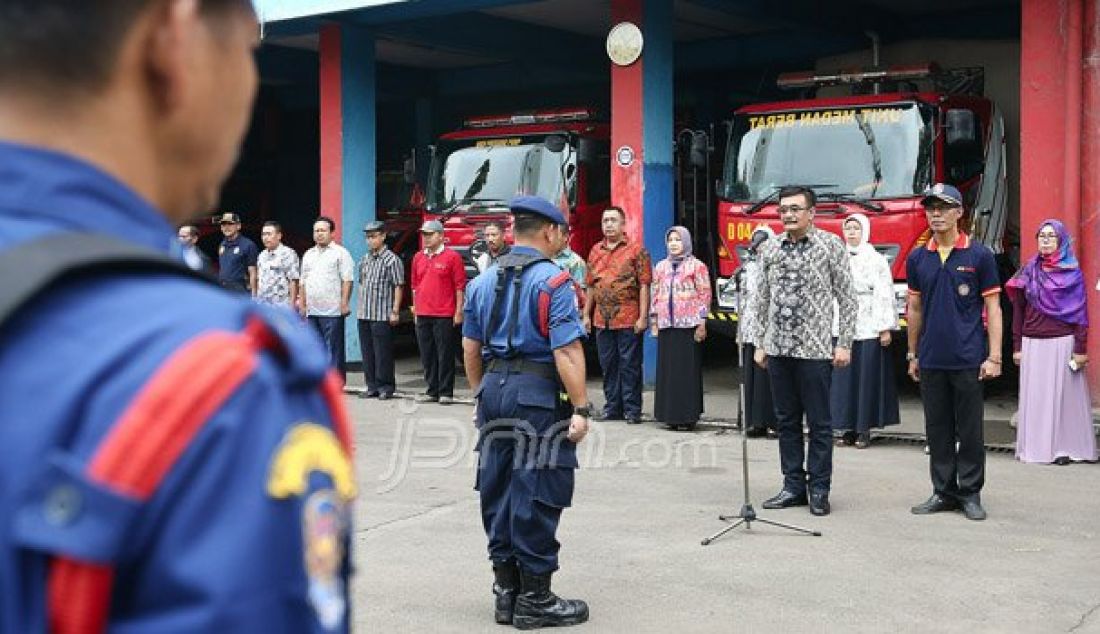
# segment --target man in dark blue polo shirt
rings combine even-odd
[[[1001,375],[1002,316],[999,302],[1000,282],[992,250],[959,231],[958,222],[963,213],[962,197],[955,187],[939,183],[926,190],[923,204],[932,234],[927,246],[915,249],[907,258],[908,296],[908,358],[910,378],[920,383],[925,415],[933,494],[927,501],[910,509],[915,515],[962,509],[968,519],[981,520],[987,517],[979,498],[984,481],[983,396],[981,381]],[[983,309],[987,317],[988,333],[983,333]]]
[[[224,237],[219,247],[219,280],[224,288],[231,290],[255,295],[257,288],[257,260],[259,251],[254,242],[240,233],[241,223],[238,214],[226,212],[220,217],[219,224]]]

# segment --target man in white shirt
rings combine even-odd
[[[330,218],[321,215],[313,225],[314,246],[303,255],[299,287],[301,312],[319,333],[328,350],[331,364],[345,381],[345,318],[350,312],[350,298],[354,275],[354,264],[348,250],[333,241],[335,222]]]

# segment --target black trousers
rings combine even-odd
[[[784,489],[796,494],[801,494],[807,491],[807,475],[809,492],[827,494],[831,487],[832,457],[833,445],[829,395],[832,370],[832,361],[786,357],[769,357],[767,367],[771,384],[776,416],[781,464],[784,480]],[[805,448],[802,423],[804,414],[809,430],[808,453]]]
[[[393,328],[387,321],[358,320],[358,331],[363,363],[363,371],[368,393],[392,395],[396,390],[393,348]]]
[[[934,492],[949,498],[977,498],[984,484],[984,470],[985,460],[983,423],[984,415],[983,387],[979,379],[979,368],[961,370],[936,370],[922,369],[920,375],[920,389],[922,397],[930,459],[930,471]]]
[[[427,385],[426,394],[435,397],[453,397],[455,374],[455,325],[452,317],[417,317],[416,332],[425,381]]]
[[[768,371],[755,364],[753,360],[756,348],[753,344],[745,343],[742,347],[742,356],[743,388],[745,392],[744,407],[744,422],[748,429],[776,429],[775,410]]]

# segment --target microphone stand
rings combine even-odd
[[[821,536],[822,532],[762,518],[758,516],[751,501],[749,482],[747,421],[745,407],[745,376],[744,343],[736,343],[739,373],[738,423],[741,433],[743,489],[743,503],[739,512],[732,515],[720,515],[718,519],[729,524],[701,541],[701,545],[706,546],[742,525],[751,531],[751,523],[757,522],[812,536]],[[741,294],[741,272],[740,268],[735,275],[739,301],[738,309],[743,311],[745,303]],[[747,363],[755,363],[750,358]],[[737,324],[740,329],[741,322]]]

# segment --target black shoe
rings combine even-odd
[[[831,509],[828,497],[828,493],[816,493],[809,496],[809,502],[810,512],[816,516],[824,516],[829,514]]]
[[[847,431],[842,434],[836,436],[834,444],[838,447],[847,446],[851,446],[857,441],[857,433],[853,431]]]
[[[1061,466],[1065,466],[1070,464],[1072,462],[1068,456],[1058,456],[1053,462],[1053,464]]]
[[[641,424],[641,418],[638,416],[628,416],[626,419],[626,423],[630,425],[634,425]]]
[[[359,399],[370,399],[379,397],[379,392],[372,392],[364,391],[359,393]]]
[[[383,392],[378,395],[379,400],[388,400],[394,397],[391,393]]]
[[[768,509],[780,509],[797,506],[804,506],[808,503],[806,493],[796,494],[785,489],[783,489],[775,496],[764,501],[763,508]]]
[[[747,437],[752,438],[757,438],[764,437],[767,433],[766,427],[750,427],[745,432]]]
[[[520,589],[520,576],[518,566],[514,560],[502,563],[494,562],[493,568],[495,579],[492,589],[495,599],[494,617],[497,624],[512,624],[515,605]]]
[[[960,507],[955,499],[945,497],[938,494],[934,494],[921,504],[911,507],[911,513],[919,515],[923,515],[956,510]]]
[[[985,520],[987,516],[986,512],[981,505],[977,497],[974,497],[961,500],[961,507],[963,512],[967,519],[978,521]]]
[[[582,600],[561,599],[551,591],[551,574],[537,575],[520,568],[521,591],[516,601],[512,623],[518,629],[525,630],[543,627],[568,626],[586,622],[590,616],[587,604]]]
[[[598,413],[594,418],[594,420],[604,422],[623,420],[623,416],[621,414],[611,413]]]
[[[767,428],[766,435],[768,439],[776,439],[778,438],[778,434],[777,430],[771,428]]]

